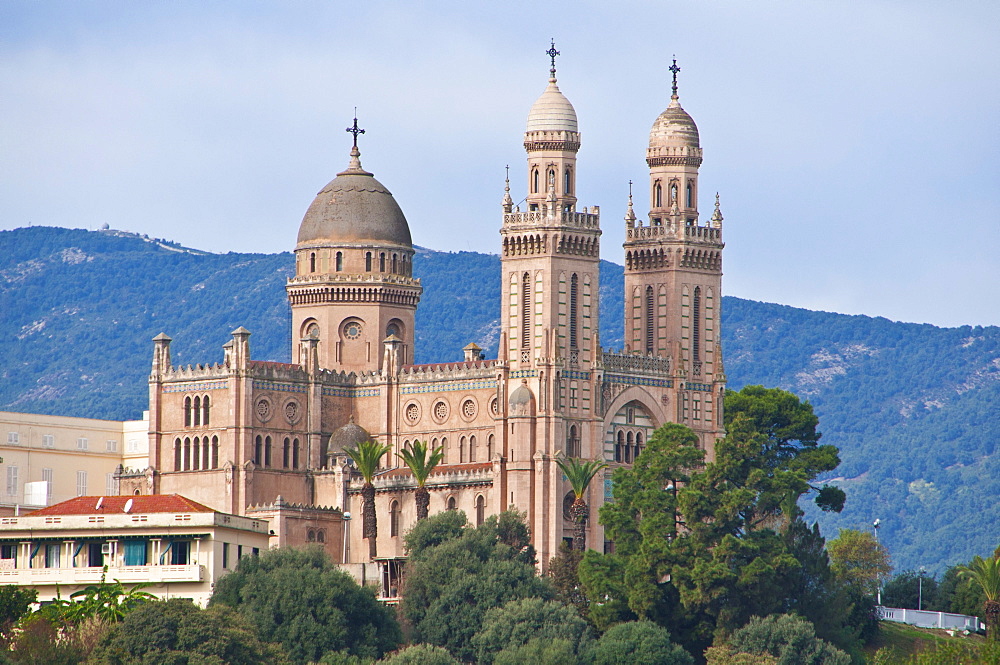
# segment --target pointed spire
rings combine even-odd
[[[634,228],[636,219],[633,207],[632,180],[629,180],[629,190],[627,211],[625,219],[628,228]]]
[[[551,62],[550,71],[550,82],[556,82],[556,73],[555,60],[556,56],[560,55],[559,51],[555,49],[554,42],[554,37],[551,41],[550,49],[545,52],[550,58]]]
[[[358,121],[355,107],[355,115],[352,126],[346,129],[347,132],[353,134],[353,144],[350,153],[350,161],[348,167],[345,171],[338,173],[338,175],[372,175],[372,173],[365,171],[362,166],[360,160],[360,151],[358,147],[357,140],[359,134],[364,134],[365,130],[358,127]]]
[[[716,194],[715,208],[713,214],[711,218],[711,226],[714,228],[722,228],[723,217],[720,208],[720,197],[718,191]]]
[[[503,209],[505,213],[509,213],[512,211],[513,203],[510,193],[509,172],[509,164],[504,168],[506,169],[505,188],[505,192],[502,203]]]

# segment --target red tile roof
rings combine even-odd
[[[484,470],[488,470],[492,468],[492,462],[484,462],[480,463],[448,464],[441,464],[435,467],[431,474],[432,476],[441,474],[462,472]],[[408,467],[403,466],[401,467],[393,468],[377,474],[378,477],[391,477],[412,476],[412,473]]]
[[[126,502],[132,499],[132,505],[128,514],[179,513],[196,513],[215,512],[213,509],[176,494],[164,495],[106,496],[82,496],[71,499],[28,513],[28,516],[73,515],[89,515],[123,513]],[[103,499],[100,509],[95,508],[99,499]]]

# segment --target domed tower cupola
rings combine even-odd
[[[415,311],[421,292],[419,281],[412,278],[413,245],[406,218],[390,191],[362,167],[357,139],[365,130],[359,128],[355,117],[353,125],[346,130],[354,135],[348,167],[321,189],[305,213],[299,228],[296,246],[296,273],[286,286],[293,314],[292,346],[293,358],[302,358],[301,340],[318,339],[319,367],[349,371],[376,371],[381,369],[383,340],[393,335],[402,340],[403,364],[412,363],[413,326]]]
[[[650,169],[650,222],[655,225],[668,218],[673,218],[694,224],[698,217],[698,169],[702,161],[702,153],[697,125],[679,102],[677,76],[680,70],[675,59],[669,70],[673,73],[672,93],[669,105],[656,119],[651,128],[647,153],[647,163]]]
[[[557,86],[555,58],[560,53],[554,48],[554,41],[547,53],[551,59],[550,74],[547,87],[531,107],[527,119],[524,143],[528,159],[528,191],[527,202],[530,210],[542,210],[554,205],[560,210],[573,211],[576,203],[576,156],[580,146],[580,136],[575,108]]]

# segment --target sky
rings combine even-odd
[[[621,264],[628,182],[648,183],[645,153],[650,125],[669,101],[671,57],[678,57],[681,102],[698,124],[705,156],[700,176],[702,220],[708,220],[718,190],[725,219],[724,291],[730,295],[814,309],[941,325],[1000,325],[1000,37],[1000,4],[992,0],[808,0],[734,0],[435,2],[105,1],[0,1],[0,230],[35,225],[123,229],[215,252],[273,252],[293,249],[300,219],[317,192],[347,165],[351,136],[345,133],[357,109],[363,165],[391,190],[407,217],[415,244],[438,250],[498,253],[505,165],[510,165],[514,201],[524,198],[527,181],[522,133],[528,109],[547,84],[549,39],[557,43],[559,86],[576,108],[582,134],[577,185],[580,206],[601,206],[603,258]]]

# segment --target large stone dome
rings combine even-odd
[[[558,88],[555,78],[550,78],[546,89],[533,105],[529,112],[526,125],[526,132],[543,131],[558,132],[562,131],[571,132],[578,132],[578,122],[574,107]]]
[[[410,231],[404,214],[388,189],[361,167],[358,150],[354,148],[350,167],[339,174],[319,192],[305,214],[300,226],[297,242],[300,246],[319,243],[348,244],[373,242],[412,246]]]
[[[700,148],[700,139],[697,126],[692,118],[681,106],[678,100],[674,97],[667,108],[655,120],[650,131],[649,148]]]
[[[352,421],[347,424],[335,430],[331,437],[329,449],[331,453],[341,452],[349,448],[356,448],[359,443],[371,440],[371,435],[363,428]]]

